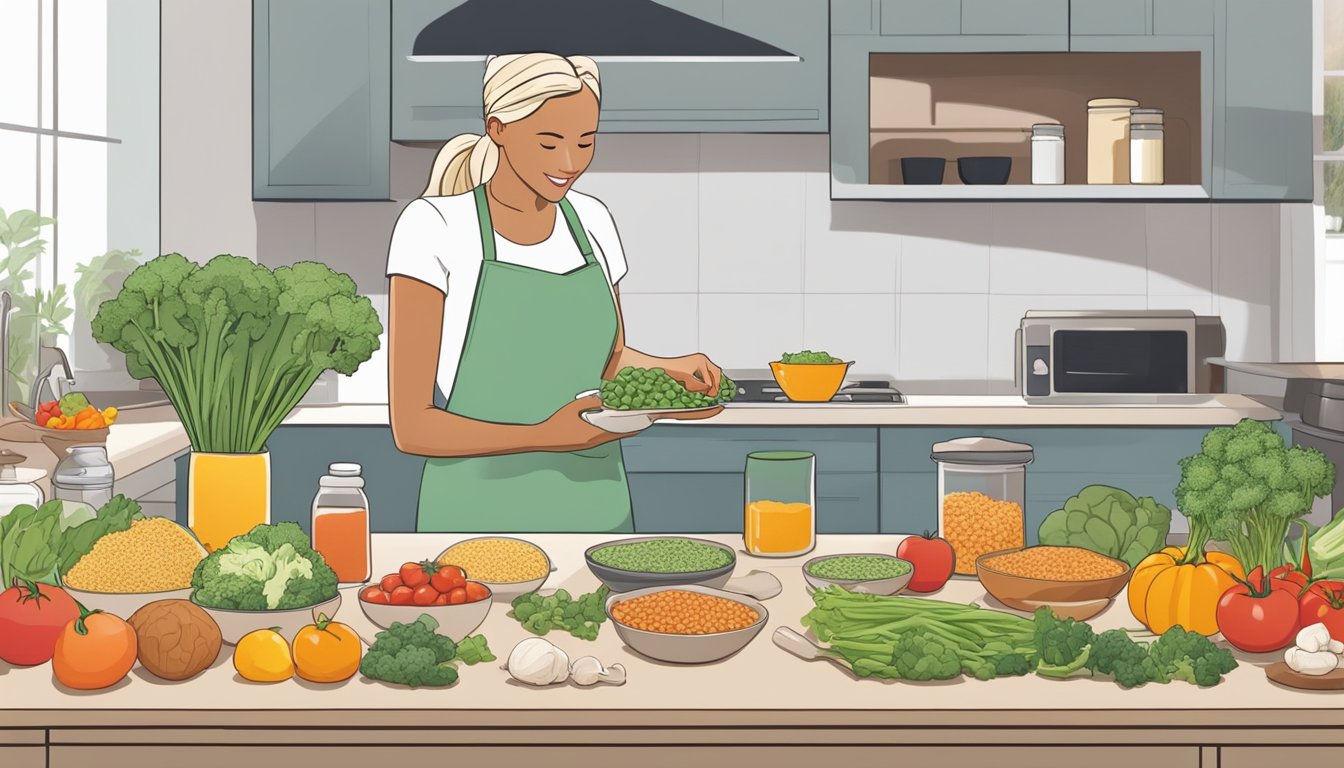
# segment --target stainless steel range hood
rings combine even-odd
[[[479,61],[490,55],[544,51],[567,56],[581,55],[604,61],[643,62],[799,62],[800,57],[762,41],[648,0],[468,0],[427,25],[417,36],[409,60],[417,62]]]

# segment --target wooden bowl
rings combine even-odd
[[[10,413],[20,421],[7,423],[3,439],[26,443],[34,443],[41,442],[59,458],[65,458],[72,447],[105,444],[109,434],[110,427],[95,429],[53,429],[41,426],[35,423],[31,414],[25,415],[20,403],[11,402],[7,404]]]
[[[1069,581],[1041,579],[1007,573],[987,565],[988,561],[998,556],[1035,547],[1001,550],[983,555],[976,560],[976,573],[981,583],[990,595],[1008,607],[1032,613],[1039,607],[1048,605],[1062,618],[1086,619],[1098,614],[1108,606],[1112,598],[1125,588],[1133,569],[1122,561],[1108,558],[1124,569],[1118,575],[1100,579]]]

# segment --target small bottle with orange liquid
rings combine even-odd
[[[359,463],[334,463],[329,466],[329,473],[321,478],[318,492],[313,502],[311,531],[313,547],[333,570],[342,585],[365,583],[371,576],[371,544],[368,502],[363,490],[364,483]]]
[[[744,547],[749,554],[765,557],[794,557],[811,551],[815,545],[815,455],[809,452],[795,451],[768,451],[750,453],[747,458],[745,475],[746,489],[744,528]]]

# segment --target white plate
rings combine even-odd
[[[657,420],[669,418],[676,414],[705,412],[722,406],[715,405],[696,408],[619,410],[604,408],[600,410],[583,412],[582,418],[589,423],[605,431],[616,434],[632,434],[648,428]],[[598,395],[598,391],[594,390],[578,394],[575,399]]]

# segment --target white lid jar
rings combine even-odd
[[[69,449],[69,454],[56,465],[51,482],[53,498],[65,501],[81,502],[98,509],[108,503],[113,496],[114,474],[105,447],[99,446],[77,446]]]
[[[371,533],[368,500],[363,490],[364,482],[361,465],[353,463],[331,463],[327,474],[320,478],[318,491],[313,500],[311,534],[313,547],[334,571],[341,584],[355,584],[367,582],[371,576]]]
[[[17,466],[28,458],[8,449],[0,450],[0,517],[5,516],[16,507],[22,505],[40,506],[46,501],[43,493],[37,482],[45,476],[45,471],[39,469]]]
[[[1065,147],[1064,126],[1060,124],[1036,124],[1032,126],[1031,145],[1032,169],[1032,184],[1065,184]]]
[[[938,464],[939,533],[952,545],[956,560],[954,573],[973,576],[976,572],[975,560],[990,552],[1025,547],[1025,468],[1034,458],[1033,446],[987,437],[966,437],[935,444],[930,457]]]

